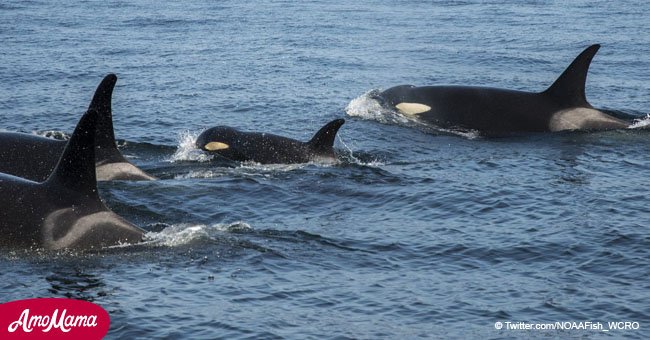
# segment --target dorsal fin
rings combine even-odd
[[[345,123],[345,119],[337,119],[328,123],[320,129],[308,143],[311,148],[317,151],[328,151],[332,149],[336,135],[340,127]]]
[[[93,108],[98,112],[96,134],[95,138],[96,152],[96,164],[102,164],[109,163],[126,162],[124,158],[117,148],[115,140],[112,116],[112,93],[118,77],[114,74],[108,74],[97,87],[89,108]]]
[[[591,107],[586,98],[585,91],[585,87],[588,70],[591,62],[594,56],[600,48],[600,44],[594,44],[585,49],[581,54],[577,56],[574,60],[559,77],[544,93],[552,96],[563,104],[575,107]]]
[[[57,164],[51,175],[47,179],[46,183],[54,185],[61,185],[68,189],[76,191],[83,194],[98,196],[97,191],[95,165],[95,154],[94,150],[95,140],[95,132],[98,115],[96,109],[90,108],[80,119]]]

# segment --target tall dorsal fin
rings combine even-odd
[[[332,149],[336,135],[340,127],[345,123],[345,119],[337,119],[328,123],[320,129],[308,143],[311,148],[317,151],[328,151]]]
[[[96,152],[96,163],[100,164],[120,162],[125,162],[124,158],[117,148],[115,140],[112,116],[112,93],[118,77],[114,74],[107,74],[97,88],[89,107],[94,109],[98,112],[96,134],[95,138]]]
[[[574,60],[559,77],[544,93],[552,96],[565,105],[579,107],[591,107],[586,98],[585,91],[585,87],[588,70],[591,62],[594,56],[600,48],[600,44],[594,44],[585,49],[581,54],[577,56]]]
[[[51,175],[47,179],[46,183],[54,185],[61,185],[68,189],[90,196],[92,195],[97,196],[97,191],[95,165],[95,132],[98,114],[96,110],[91,108],[80,119],[57,164]]]

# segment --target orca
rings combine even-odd
[[[204,151],[221,156],[234,161],[251,161],[263,164],[282,164],[303,163],[325,159],[332,159],[336,157],[334,152],[333,145],[338,130],[344,123],[345,119],[337,119],[328,123],[317,132],[309,142],[303,142],[289,138],[272,134],[256,132],[246,132],[227,126],[218,126],[206,130],[199,135],[195,143],[196,147]]]
[[[95,151],[96,127],[99,123],[97,107],[95,101],[80,120],[74,132],[65,147],[54,169],[45,181],[38,182],[0,172],[0,245],[5,247],[42,248],[53,250],[68,248],[81,249],[93,249],[125,243],[134,243],[142,240],[145,232],[108,209],[101,200],[98,194],[95,167]]]
[[[494,135],[523,132],[550,132],[570,130],[608,130],[626,128],[630,123],[593,108],[586,99],[585,86],[589,66],[600,45],[596,44],[588,47],[576,58],[548,89],[538,93],[486,87],[462,86],[423,86],[403,85],[390,88],[373,97],[384,106],[421,122],[443,128],[470,130],[475,130],[487,135]]]
[[[45,181],[56,165],[59,157],[66,145],[66,141],[53,139],[30,134],[10,132],[1,132],[0,137],[0,172],[14,175],[36,181]],[[98,86],[90,105],[98,111],[97,131],[95,136],[96,144],[96,165],[97,179],[102,181],[113,180],[155,180],[153,176],[149,175],[126,160],[117,148],[113,128],[111,103],[113,90],[117,80],[117,76],[109,73]]]

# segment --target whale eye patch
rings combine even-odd
[[[229,145],[225,143],[219,142],[209,142],[211,143],[207,143],[204,147],[205,150],[211,151],[215,151],[227,149],[229,148]]]
[[[400,103],[395,106],[402,114],[409,115],[414,115],[426,112],[432,109],[431,108],[431,107],[427,105],[418,103],[411,103],[403,102],[401,103]]]

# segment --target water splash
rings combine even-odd
[[[179,136],[179,144],[175,153],[170,157],[168,161],[174,163],[174,162],[191,161],[206,162],[212,160],[214,156],[206,153],[199,149],[195,147],[196,138],[198,137],[198,133],[193,133],[189,131],[183,131]]]
[[[347,164],[353,164],[361,166],[366,166],[379,168],[385,165],[385,163],[381,161],[376,157],[374,156],[370,159],[365,160],[360,158],[361,157],[355,154],[350,146],[347,144],[342,136],[339,136],[339,142],[343,145],[343,149],[339,149],[339,152],[344,152],[338,156],[340,162]]]
[[[352,99],[345,109],[347,115],[354,117],[358,117],[369,120],[374,120],[386,124],[405,124],[409,122],[409,119],[392,110],[386,109],[374,98],[381,92],[377,89],[373,89],[356,98]]]
[[[629,129],[643,129],[650,128],[650,114],[646,114],[646,116],[642,118],[636,119],[633,122],[628,128]]]

